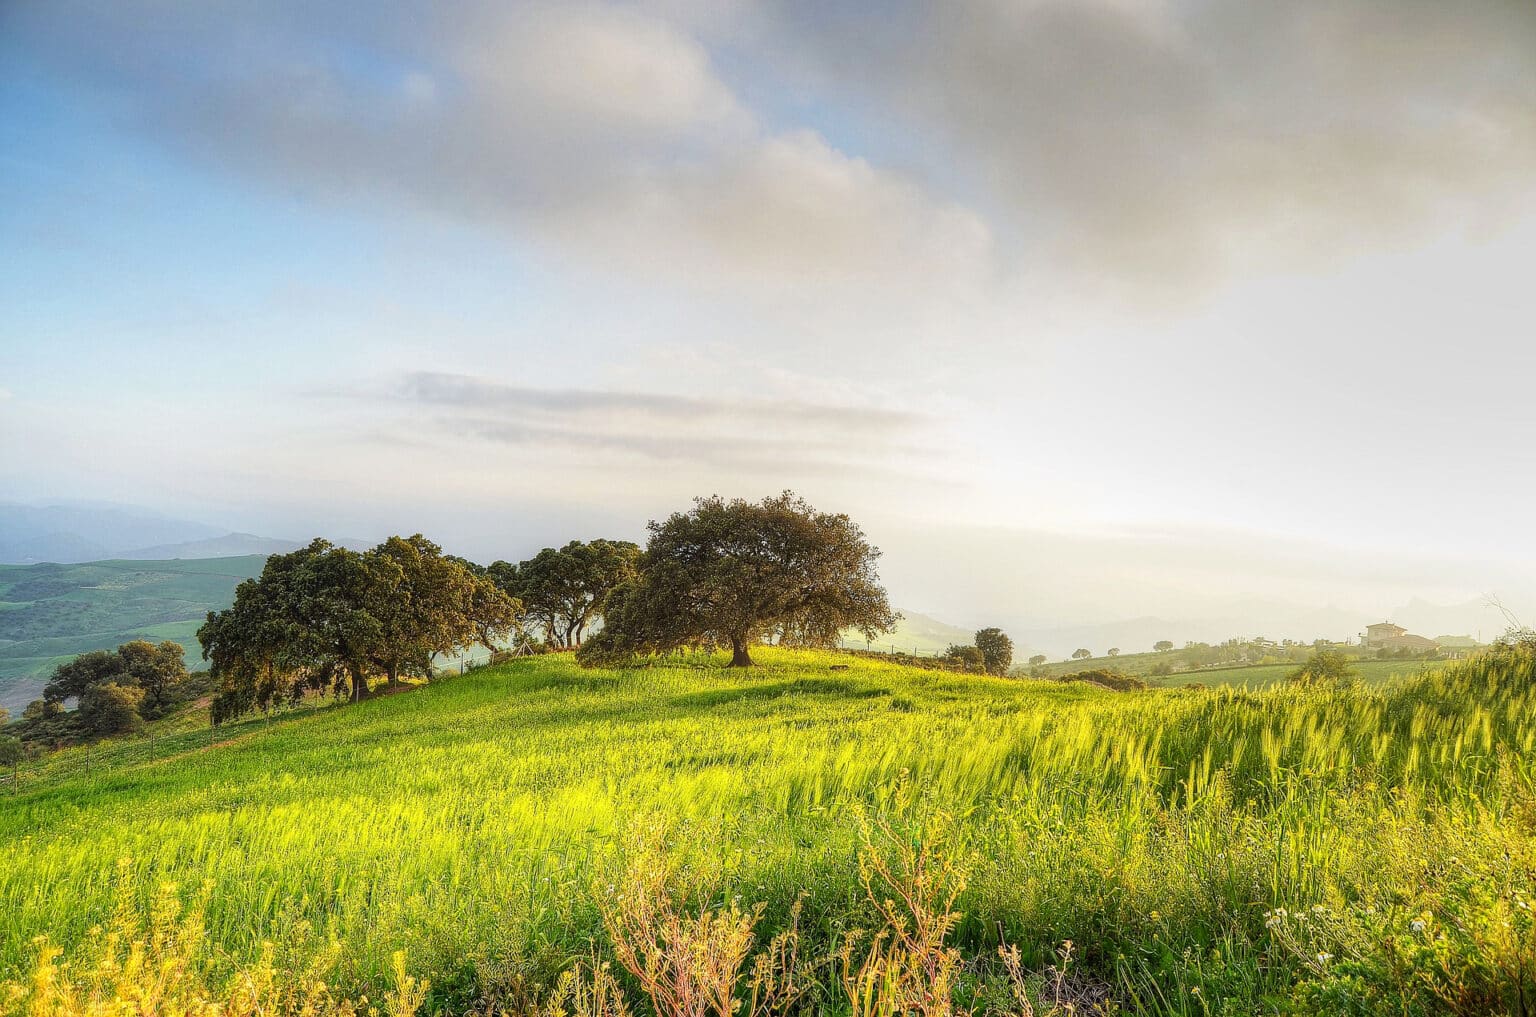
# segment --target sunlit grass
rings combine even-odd
[[[1274,908],[1331,907],[1369,929],[1402,916],[1489,907],[1482,897],[1532,892],[1530,765],[1536,718],[1530,659],[1476,660],[1388,689],[1165,690],[1135,693],[912,670],[844,656],[764,649],[764,665],[746,674],[691,663],[626,672],[579,670],[566,655],[522,660],[379,701],[238,728],[211,750],[196,731],[103,751],[91,773],[46,773],[0,804],[0,977],[27,965],[37,933],[68,947],[111,914],[116,860],[127,856],[142,885],[212,883],[203,917],[209,938],[235,959],[259,960],[262,940],[302,919],[344,945],[339,975],[350,989],[388,985],[393,952],[404,949],[442,999],[471,999],[495,979],[553,975],[601,932],[592,883],[632,817],[670,816],[688,876],[707,892],[766,904],[765,923],[782,921],[803,894],[803,934],[824,944],[867,916],[858,882],[854,803],[878,803],[903,776],[953,815],[972,868],[955,942],[976,956],[1016,943],[1026,965],[1039,970],[1071,939],[1082,967],[1113,983],[1125,1001],[1169,1012],[1202,1013],[1189,989],[1257,1002],[1316,975],[1265,926]],[[1468,890],[1448,898],[1448,866]]]

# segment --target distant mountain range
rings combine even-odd
[[[59,505],[37,506],[0,502],[0,564],[30,564],[44,562],[71,564],[109,560],[184,560],[284,553],[302,546],[299,542],[228,531],[207,524],[156,515],[146,511],[118,505]]]
[[[303,546],[296,542],[244,533],[230,533],[222,536],[193,541],[144,548],[115,555],[117,559],[136,560],[203,559],[251,555],[267,555],[288,553]]]
[[[189,521],[168,518],[120,506],[94,504],[37,506],[0,502],[0,563],[30,563],[44,561],[67,563],[114,558],[136,549],[212,538],[221,534],[218,528]]]

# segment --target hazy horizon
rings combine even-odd
[[[1335,0],[1264,6],[1124,0],[882,5],[720,2],[411,5],[346,9],[65,0],[0,8],[0,500],[121,502],[261,536],[373,538],[417,531],[481,561],[597,535],[642,540],[646,523],[709,493],[756,498],[787,488],[858,521],[879,547],[893,601],[953,622],[1005,619],[1045,630],[1135,618],[1260,618],[1255,602],[1376,617],[1418,600],[1455,607],[1495,594],[1528,623],[1536,617],[1536,415],[1529,392],[1536,373],[1536,5]]]

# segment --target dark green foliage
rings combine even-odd
[[[1300,684],[1336,684],[1345,682],[1357,676],[1357,672],[1346,655],[1332,650],[1318,650],[1304,664],[1289,676],[1292,682]]]
[[[1011,639],[998,628],[990,627],[975,632],[975,645],[982,655],[985,669],[988,673],[996,675],[1006,675],[1012,663],[1013,655],[1013,644]]]
[[[1154,645],[1153,649],[1157,652],[1166,652],[1171,651],[1174,647],[1174,643],[1169,640],[1159,640]]]
[[[443,553],[437,545],[418,534],[409,538],[393,537],[368,552],[357,552],[317,539],[299,551],[270,557],[259,578],[242,583],[229,610],[211,613],[198,634],[215,683],[213,719],[217,723],[300,696],[307,690],[327,689],[355,700],[368,696],[370,675],[382,675],[393,685],[405,676],[430,678],[434,657],[479,643],[493,648],[518,627],[520,605],[496,586],[491,576]]]
[[[962,666],[967,670],[979,672],[986,670],[986,662],[984,653],[981,649],[973,645],[951,644],[944,654],[947,659]]]
[[[1048,658],[1045,654],[1037,654],[1030,657],[1028,662],[1031,667],[1038,667],[1045,664]]]
[[[144,690],[136,686],[119,684],[115,682],[103,682],[89,687],[80,696],[77,717],[83,731],[91,735],[101,736],[138,731],[144,726],[140,710],[145,698]]]
[[[144,695],[143,710],[145,717],[160,717],[179,701],[176,692],[188,679],[182,646],[166,640],[156,645],[141,639],[122,644],[117,651],[125,675],[132,679],[129,684],[142,690]]]
[[[45,688],[43,699],[29,706],[23,717],[25,736],[32,740],[65,741],[84,735],[99,736],[137,730],[146,718],[159,718],[187,699],[191,688],[181,645],[168,641],[157,644],[135,639],[111,651],[92,651],[59,666]],[[75,699],[79,705],[73,716],[65,712],[64,703]]]
[[[1092,652],[1086,648],[1079,648],[1072,653],[1072,659],[1076,660],[1092,658]]]
[[[44,690],[44,699],[49,702],[58,703],[77,698],[94,685],[109,681],[124,671],[123,663],[116,652],[102,650],[83,654],[64,664],[59,665]]]
[[[632,542],[596,539],[589,542],[571,541],[560,549],[544,548],[533,558],[516,565],[498,560],[486,572],[503,591],[520,600],[529,619],[543,630],[545,643],[557,648],[572,648],[581,644],[586,629],[601,617],[607,596],[620,584],[634,577],[641,549]]]
[[[1100,686],[1118,691],[1138,691],[1145,690],[1150,686],[1141,679],[1121,672],[1103,668],[1097,668],[1074,673],[1063,676],[1057,680],[1064,682],[1083,682]]]
[[[61,704],[41,699],[30,702],[21,715],[23,722],[30,725],[60,716],[65,712]]]
[[[633,578],[619,585],[606,601],[604,628],[583,647],[579,659],[587,665],[691,646],[731,646],[733,666],[750,666],[749,647],[771,635],[786,645],[834,647],[845,629],[857,629],[872,639],[897,622],[875,571],[879,553],[847,515],[820,513],[790,492],[755,503],[714,497],[697,499],[693,510],[650,524],[650,539]]]

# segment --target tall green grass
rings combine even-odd
[[[40,780],[0,805],[0,979],[28,964],[30,938],[46,930],[61,945],[84,939],[110,912],[118,858],[128,858],[140,884],[213,882],[204,918],[210,940],[245,961],[299,920],[330,931],[346,946],[345,978],[362,989],[388,983],[392,953],[403,948],[442,1002],[459,1007],[507,979],[549,980],[601,930],[592,894],[620,832],[636,817],[669,816],[687,876],[704,894],[766,903],[769,925],[803,899],[803,933],[828,943],[870,917],[857,880],[854,803],[878,807],[901,780],[921,790],[922,805],[954,813],[972,871],[956,941],[977,957],[1008,941],[1040,969],[1071,939],[1081,967],[1130,1007],[1168,1013],[1257,1013],[1359,982],[1360,1000],[1394,992],[1386,942],[1429,914],[1437,930],[1454,929],[1443,971],[1499,949],[1474,930],[1533,894],[1531,752],[1536,736],[1536,661],[1519,654],[1474,659],[1387,689],[1159,690],[1137,693],[919,671],[862,659],[770,649],[751,674],[687,665],[627,671],[580,671],[566,655],[522,660],[377,701],[245,729],[214,749],[167,738],[158,758]],[[1487,976],[1495,995],[1524,976]],[[1297,926],[1316,907],[1332,918]]]

